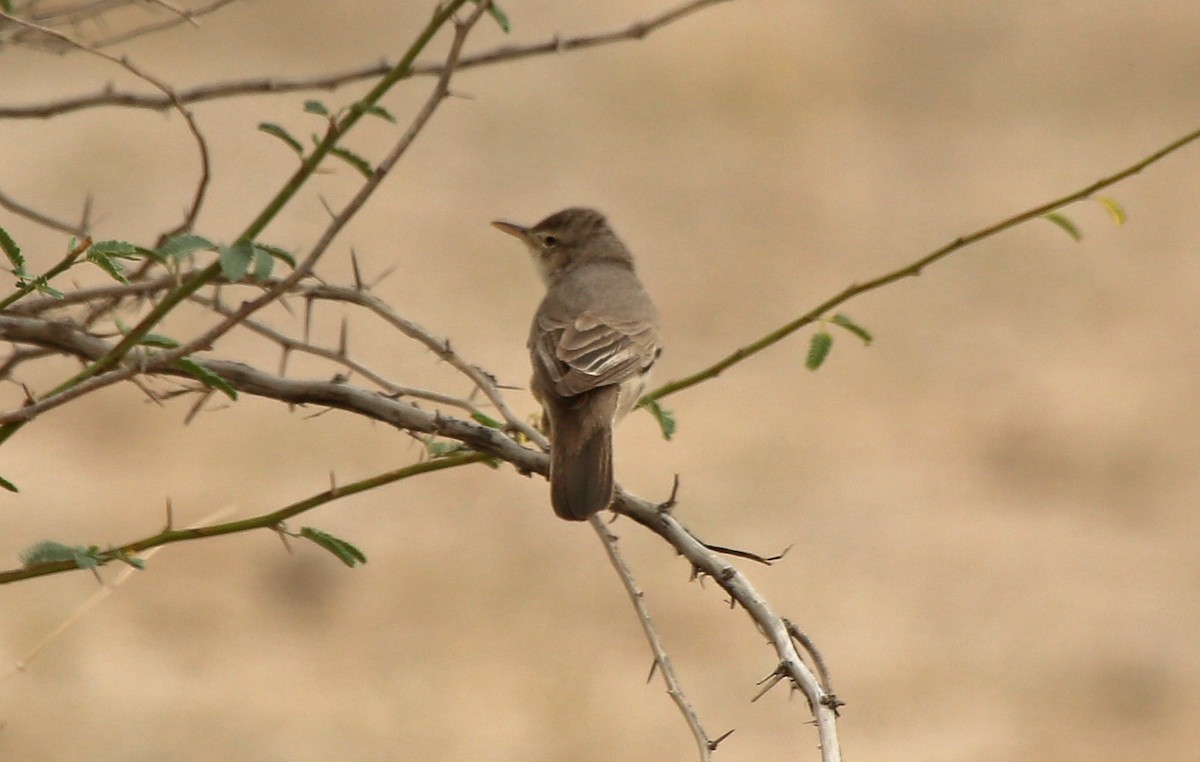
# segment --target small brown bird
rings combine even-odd
[[[613,495],[612,427],[640,398],[652,365],[661,352],[657,312],[635,272],[632,256],[599,212],[584,208],[569,208],[553,214],[530,228],[500,220],[491,224],[525,242],[548,291],[534,315],[528,342],[533,368],[531,390],[544,409],[549,426],[551,503],[556,515],[567,520],[584,520],[611,504]]]

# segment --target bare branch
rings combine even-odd
[[[130,30],[103,38],[93,43],[94,47],[99,48],[109,47],[136,38],[148,35],[186,23],[194,26],[198,26],[196,19],[210,14],[237,0],[215,0],[207,5],[194,9],[173,9],[175,17],[163,21],[148,23]],[[162,0],[154,0],[165,6]]]
[[[707,762],[711,760],[718,743],[707,736],[697,714],[687,698],[671,664],[669,656],[646,607],[643,594],[637,585],[630,569],[619,551],[617,537],[610,533],[598,515],[592,515],[588,521],[601,540],[610,562],[626,590],[654,656],[655,664],[667,687],[667,691],[684,717],[697,744],[700,761]]]
[[[308,342],[285,335],[257,321],[246,319],[241,322],[247,329],[279,345],[285,353],[296,351],[326,359],[366,378],[377,385],[391,397],[412,397],[465,410],[471,414],[482,414],[482,410],[468,400],[437,392],[403,385],[391,381],[354,359],[347,352],[319,347]],[[215,300],[193,295],[189,300],[203,305],[222,315],[233,315],[233,310]]]
[[[45,227],[80,237],[85,236],[85,227],[61,221],[21,204],[0,190],[0,207]]]
[[[785,620],[774,612],[767,600],[759,594],[741,572],[711,551],[678,522],[671,513],[660,510],[657,505],[631,495],[618,486],[613,509],[651,530],[668,542],[702,573],[713,578],[754,620],[772,644],[780,660],[778,670],[806,695],[817,723],[823,762],[841,760],[836,729],[836,705],[841,703],[825,690],[797,651]]]
[[[640,40],[655,31],[702,9],[727,0],[693,0],[647,20],[632,23],[621,29],[602,33],[565,38],[555,37],[546,41],[519,46],[505,46],[461,58],[455,68],[464,69],[491,65],[533,57],[586,49],[626,41]],[[297,79],[259,78],[230,82],[201,85],[178,93],[179,102],[187,104],[250,94],[272,94],[334,89],[356,82],[374,79],[390,71],[394,65],[387,62],[378,62],[342,72]],[[158,95],[107,90],[44,104],[0,107],[0,119],[47,118],[82,109],[107,106],[162,110],[172,107],[172,100]],[[413,65],[409,76],[442,76],[446,64],[430,64]]]
[[[156,88],[165,96],[170,107],[176,110],[184,119],[188,129],[196,143],[200,158],[200,175],[191,205],[175,233],[190,230],[203,202],[210,176],[209,150],[206,142],[190,111],[186,109],[172,88],[164,81],[150,74],[134,64],[126,56],[116,57],[88,44],[78,41],[62,32],[21,19],[0,10],[0,18],[21,26],[35,30],[71,46],[92,54],[117,65]]]
[[[66,28],[77,29],[86,21],[98,20],[123,6],[153,4],[167,9],[173,16],[167,20],[151,22],[89,43],[94,47],[101,48],[153,33],[185,23],[198,27],[197,19],[219,10],[236,0],[215,0],[204,6],[192,9],[178,8],[164,0],[81,0],[65,3],[54,3],[45,11],[38,10],[42,3],[38,0],[14,5],[13,11],[34,24],[57,30]],[[0,27],[0,45],[17,44],[59,53],[71,50],[72,46],[55,37],[47,37],[36,28],[13,26],[6,28]]]

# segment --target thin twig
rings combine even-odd
[[[643,631],[653,653],[658,672],[662,675],[668,693],[683,715],[696,742],[700,761],[707,762],[712,759],[712,754],[718,743],[708,737],[695,710],[690,704],[673,668],[668,654],[645,604],[644,596],[619,550],[617,537],[610,533],[597,514],[588,520],[602,543],[611,564],[615,570],[634,608]]]
[[[277,344],[287,353],[295,351],[326,359],[366,378],[377,385],[391,397],[411,397],[458,408],[466,411],[470,414],[483,414],[482,410],[468,400],[443,393],[398,384],[389,380],[344,352],[320,347],[305,341],[288,336],[253,319],[244,319],[241,324],[247,329]],[[189,300],[203,305],[221,315],[227,316],[233,314],[234,310],[212,299],[194,295]]]
[[[1169,155],[1200,139],[1200,129],[1187,134],[1129,166],[1103,178],[1085,187],[1024,211],[960,237],[907,265],[859,284],[852,285],[795,319],[736,351],[708,367],[676,381],[671,381],[646,394],[641,403],[656,401],[718,376],[722,372],[780,341],[800,329],[816,321],[836,307],[859,295],[882,287],[905,278],[919,275],[926,267],[965,247],[1080,200],[1138,173]]]
[[[461,357],[451,346],[449,340],[438,337],[414,322],[402,316],[386,302],[366,292],[350,288],[320,284],[301,286],[296,292],[317,299],[330,299],[359,305],[368,309],[409,337],[419,342],[472,381],[501,415],[509,427],[520,432],[543,449],[548,449],[548,444],[544,436],[510,410],[490,375]]]
[[[51,37],[122,67],[138,78],[148,83],[161,92],[166,98],[170,107],[180,113],[197,145],[200,159],[200,173],[192,203],[175,232],[182,232],[190,230],[203,202],[209,181],[210,173],[209,153],[207,144],[191,112],[186,109],[173,89],[164,81],[135,65],[126,56],[116,57],[97,48],[77,40],[66,34],[19,18],[0,10],[0,17],[18,25],[36,30]]]
[[[39,225],[82,238],[85,234],[85,229],[81,226],[74,225],[70,223],[63,222],[22,204],[0,191],[0,206],[12,213],[33,221]]]
[[[518,46],[505,46],[462,58],[455,67],[459,70],[584,49],[626,41],[640,40],[655,31],[702,9],[727,0],[693,0],[647,20],[632,23],[621,29],[608,32],[565,38],[555,37],[547,41]],[[391,70],[392,64],[379,62],[338,73],[299,79],[259,78],[199,86],[177,93],[181,103],[193,103],[251,94],[272,94],[335,89],[351,83],[373,79]],[[156,95],[116,91],[107,89],[96,93],[43,104],[0,107],[0,119],[46,118],[82,109],[107,106],[163,110],[172,105],[170,100]],[[419,64],[413,66],[409,75],[439,76],[444,73],[445,64]]]

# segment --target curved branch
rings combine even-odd
[[[824,688],[815,674],[807,666],[796,649],[786,620],[775,612],[765,598],[759,594],[741,572],[708,548],[679,523],[669,512],[654,504],[626,492],[618,485],[613,510],[632,519],[661,537],[687,558],[697,571],[711,577],[739,604],[745,609],[771,643],[780,660],[774,674],[787,678],[804,693],[815,717],[821,746],[822,758],[825,762],[840,760],[840,751],[836,729],[837,709],[841,702]]]
[[[183,220],[173,234],[190,230],[202,206],[210,178],[210,166],[208,146],[191,112],[186,109],[176,93],[166,82],[136,66],[125,56],[117,57],[77,40],[62,32],[24,20],[0,10],[0,17],[23,27],[39,32],[78,49],[92,54],[120,66],[157,89],[163,94],[169,107],[180,113],[197,146],[200,159],[200,175],[192,202]]]
[[[461,58],[456,68],[464,69],[488,65],[642,39],[655,31],[704,8],[727,0],[693,0],[645,21],[634,22],[621,29],[608,32],[565,38],[555,37],[546,41],[519,46],[502,46],[489,51]],[[262,78],[202,85],[177,93],[181,103],[193,103],[251,94],[273,94],[335,89],[350,84],[379,77],[393,69],[394,65],[383,61],[338,73],[298,79]],[[172,106],[170,99],[157,95],[115,91],[106,89],[96,93],[43,104],[0,107],[0,119],[42,119],[89,108],[109,106],[155,110],[164,110]],[[445,72],[445,64],[415,64],[406,76],[439,76]]]

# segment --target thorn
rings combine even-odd
[[[775,686],[785,676],[784,668],[781,663],[775,670],[756,684],[765,686],[751,699],[751,703],[755,703],[759,699]]]
[[[289,555],[294,555],[294,551],[288,539],[288,533],[284,524],[281,522],[273,527],[277,535],[280,539],[285,549]]]
[[[319,200],[322,205],[331,219],[336,218],[337,214],[330,205],[327,200],[323,196],[319,196]]]
[[[329,479],[330,487],[329,492],[331,496],[336,496],[338,492],[338,488],[335,473],[331,470],[329,473]]]
[[[680,479],[678,474],[674,474],[673,485],[669,496],[667,500],[657,506],[657,510],[661,513],[665,513],[669,514],[677,503],[677,497],[680,484]]]
[[[165,509],[166,515],[166,523],[163,531],[168,532],[172,531],[174,526],[173,507],[172,501],[170,497],[167,497]]]
[[[347,319],[344,315],[342,318],[339,336],[339,341],[338,352],[340,357],[347,357],[348,351],[348,328]]]
[[[152,390],[140,379],[135,376],[129,380],[142,391],[150,401],[155,403],[160,407],[164,407],[161,397]]]
[[[719,744],[725,740],[735,732],[735,729],[730,729],[718,737],[707,742],[708,749],[711,751],[716,751]]]
[[[351,247],[350,252],[350,259],[352,267],[352,272],[354,280],[354,287],[356,291],[361,292],[365,290],[355,250]]]
[[[369,291],[382,282],[393,273],[397,270],[396,265],[393,264],[387,268],[373,281],[367,285],[365,290]]]
[[[312,313],[313,309],[314,297],[310,295],[306,297],[305,317],[304,322],[303,339],[305,343],[310,343]]]
[[[91,191],[86,196],[81,215],[80,223],[79,227],[81,232],[86,234],[90,227],[91,221],[91,215],[93,203],[93,197]]]
[[[281,358],[279,366],[278,375],[281,377],[285,377],[287,366],[291,351],[291,347],[284,347],[281,353]]]
[[[200,395],[197,401],[189,410],[184,419],[184,426],[189,425],[191,422],[201,411],[204,405],[208,400],[213,392],[211,389],[205,389]]]
[[[277,297],[276,301],[290,316],[294,316],[294,312],[290,304],[290,301],[282,293]]]
[[[647,676],[646,683],[649,684],[652,680],[659,667],[658,659],[653,659],[651,667]]]

